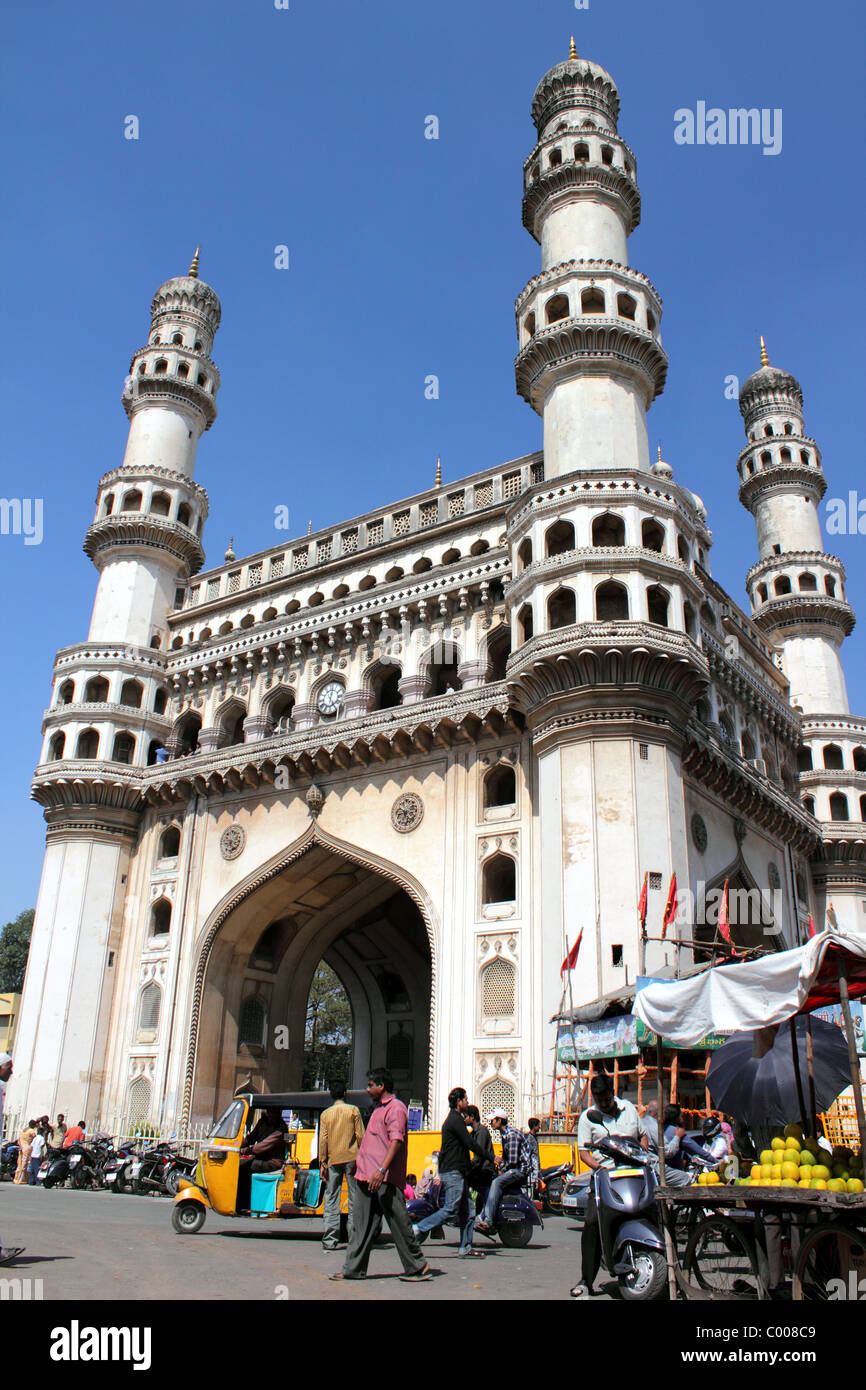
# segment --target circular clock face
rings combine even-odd
[[[344,687],[337,681],[328,682],[320,691],[317,700],[317,708],[322,716],[331,717],[336,715],[344,703]]]

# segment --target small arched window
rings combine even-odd
[[[49,750],[49,761],[56,761],[62,759],[64,755],[66,736],[63,731],[56,732],[50,741]]]
[[[642,547],[661,554],[664,550],[665,538],[664,528],[657,522],[653,520],[645,520],[642,524]]]
[[[528,565],[532,563],[533,553],[531,540],[527,538],[522,541],[517,551],[518,573],[521,573]]]
[[[600,621],[623,621],[629,619],[629,611],[628,594],[625,586],[614,581],[608,581],[598,586],[595,593],[596,619]]]
[[[510,856],[496,854],[485,862],[482,872],[482,902],[486,905],[514,901],[516,897],[516,863]]]
[[[559,520],[546,531],[545,538],[545,555],[550,558],[569,552],[575,548],[575,533],[573,524],[569,521]]]
[[[157,492],[152,495],[149,511],[153,514],[163,516],[168,516],[171,503],[171,498],[166,492]]]
[[[592,543],[594,547],[621,547],[625,545],[625,524],[623,518],[611,513],[606,513],[595,518],[592,524]]]
[[[613,166],[614,154],[613,148],[607,145],[603,145],[601,148],[601,156],[603,165]]]
[[[705,601],[701,606],[700,613],[701,621],[703,626],[713,629],[717,626],[715,614],[711,606]]]
[[[183,335],[179,332],[173,333],[173,335],[171,340],[172,344],[179,345],[183,345]]]
[[[108,493],[103,500],[103,515],[108,515],[112,512],[115,499],[113,493]]]
[[[155,374],[162,375],[167,373],[168,367],[168,363],[166,359],[162,358],[156,361],[154,370]]]
[[[139,1003],[137,1032],[140,1041],[147,1040],[153,1040],[158,1029],[162,991],[158,984],[152,982],[145,986],[141,993]]]
[[[866,771],[866,748],[859,746],[854,748],[852,756],[853,760],[853,766],[855,771],[862,772]]]
[[[832,744],[826,744],[823,750],[823,765],[826,770],[842,770],[844,765],[842,749],[838,745]]]
[[[844,821],[846,822],[850,819],[849,812],[849,808],[847,796],[840,792],[831,795],[829,799],[831,821],[836,822]]]
[[[534,335],[536,330],[536,317],[534,313],[529,313],[524,320],[524,333],[527,340],[531,339]]]
[[[244,723],[246,716],[246,710],[244,706],[232,705],[220,717],[219,725],[222,735],[220,741],[221,746],[235,746],[244,743]]]
[[[127,680],[122,684],[120,704],[132,708],[140,708],[142,704],[143,692],[143,685],[137,680]]]
[[[125,730],[116,734],[113,744],[112,755],[112,761],[131,765],[134,759],[135,751],[135,739],[133,735]]]
[[[813,770],[813,760],[811,748],[807,746],[801,746],[797,751],[797,761],[798,771],[802,773]]]
[[[765,584],[757,584],[756,591],[758,599],[762,603],[767,601],[768,593],[767,588]]]
[[[99,733],[93,729],[86,729],[79,734],[75,756],[80,759],[94,759],[98,758],[99,740]]]
[[[827,575],[825,578],[825,590],[827,595],[831,597],[836,597],[836,582],[834,576]]]
[[[372,710],[381,710],[398,707],[402,702],[402,696],[398,686],[401,678],[401,667],[396,665],[380,666],[376,668],[371,678],[371,685],[373,697]]]
[[[570,313],[570,308],[568,298],[565,294],[557,294],[547,301],[545,308],[546,321],[549,324],[568,318]]]
[[[497,957],[484,967],[481,974],[481,998],[482,1016],[485,1021],[513,1019],[516,1012],[516,972],[511,962]]]
[[[104,703],[108,701],[109,689],[109,684],[108,679],[101,677],[93,677],[86,683],[84,698],[86,703]]]
[[[557,147],[550,152],[549,159],[549,167],[559,167],[562,163],[562,149]]]
[[[743,758],[748,761],[752,761],[757,757],[755,741],[747,731],[744,731],[741,738],[741,746]]]
[[[814,797],[806,795],[802,799],[802,804],[808,813],[814,816],[815,814],[815,804]]]
[[[190,369],[188,364],[184,362],[178,364],[177,369],[177,376],[181,379],[186,379],[189,377]]]
[[[487,658],[487,665],[485,676],[486,682],[498,682],[506,679],[508,658],[511,653],[511,636],[510,629],[504,626],[495,632],[493,636],[488,640],[486,652]]]
[[[154,713],[160,715],[164,713],[167,705],[168,692],[165,687],[159,687],[156,691],[153,705]]]
[[[532,638],[534,629],[533,616],[531,605],[525,604],[520,610],[517,618],[519,639],[521,644],[527,642]]]
[[[588,162],[590,157],[589,146],[582,142],[574,146],[574,160],[578,162]]]
[[[171,903],[165,898],[161,898],[152,905],[150,917],[150,928],[151,936],[164,936],[170,932],[172,911]]]
[[[582,291],[581,296],[581,312],[584,314],[604,314],[606,310],[606,303],[604,293],[600,290],[596,288],[589,288]]]
[[[790,579],[787,575],[782,575],[775,580],[774,587],[774,592],[776,596],[782,596],[792,593],[792,587]]]
[[[165,829],[160,838],[158,858],[163,859],[173,859],[178,857],[180,845],[180,829],[175,825],[171,825]]]
[[[505,763],[500,763],[493,767],[486,775],[484,779],[483,803],[485,809],[514,805],[516,798],[516,779],[514,767]]]
[[[181,503],[178,508],[177,517],[178,523],[187,527],[191,527],[191,507],[186,503]]]
[[[818,586],[816,576],[807,572],[799,574],[798,583],[798,587],[801,592],[817,592]]]
[[[123,498],[121,506],[121,511],[136,511],[141,510],[142,504],[142,494],[139,490],[135,489],[126,493]]]
[[[669,595],[665,589],[659,586],[652,586],[647,589],[648,618],[651,624],[668,627],[669,607]]]
[[[568,588],[559,588],[547,599],[548,631],[572,625],[576,622],[576,599],[574,591]]]
[[[626,318],[631,321],[635,321],[636,307],[636,301],[632,296],[621,292],[617,297],[617,311],[620,317]]]
[[[198,740],[201,727],[201,716],[195,712],[190,712],[176,725],[175,739],[179,756],[184,756],[198,751]]]
[[[64,682],[59,686],[57,704],[63,706],[73,703],[74,699],[74,681],[70,679]]]

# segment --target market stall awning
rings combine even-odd
[[[824,931],[802,947],[770,955],[749,963],[714,967],[699,975],[686,980],[650,985],[637,993],[632,1012],[667,1042],[681,1046],[695,1045],[710,1032],[752,1030],[783,1022],[794,1015],[839,1002],[838,964],[843,959],[851,999],[866,995],[866,937],[838,931]]]

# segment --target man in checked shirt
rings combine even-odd
[[[484,1232],[489,1232],[494,1222],[501,1195],[506,1191],[521,1185],[528,1175],[530,1162],[523,1133],[510,1125],[508,1113],[503,1108],[496,1108],[488,1118],[491,1127],[498,1136],[502,1146],[502,1155],[497,1165],[498,1174],[491,1184],[483,1211],[475,1223],[475,1229]]]

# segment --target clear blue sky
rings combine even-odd
[[[541,447],[541,421],[513,391],[514,299],[540,265],[538,248],[520,224],[521,166],[534,141],[529,106],[538,78],[567,55],[568,37],[615,76],[622,99],[621,132],[637,154],[644,220],[630,242],[632,263],[650,276],[664,297],[663,337],[671,362],[665,394],[650,410],[651,440],[709,506],[713,573],[744,606],[744,574],[757,555],[753,521],[737,502],[736,456],[744,440],[737,404],[724,398],[724,376],[755,370],[762,331],[774,363],[795,372],[805,390],[807,430],[820,442],[832,497],[862,486],[863,191],[859,145],[863,28],[854,4],[735,0],[716,7],[689,0],[594,0],[581,12],[568,0],[414,4],[401,0],[295,0],[282,12],[269,0],[154,0],[143,5],[49,2],[6,9],[3,90],[6,215],[0,234],[5,285],[0,409],[5,443],[2,496],[44,497],[45,533],[41,547],[0,536],[6,677],[2,684],[5,739],[0,922],[35,902],[43,848],[43,817],[28,795],[56,648],[85,638],[97,575],[81,549],[100,475],[120,462],[128,425],[119,400],[131,353],[146,340],[151,295],[164,279],[186,271],[195,244],[202,242],[201,274],[220,294],[224,318],[213,353],[222,373],[218,421],[199,447],[197,477],[209,491],[208,563],[218,563],[231,533],[239,556],[275,544],[274,506],[288,504],[296,531],[326,525],[431,485],[437,453],[447,481]],[[783,108],[783,152],[773,158],[752,147],[679,147],[673,139],[675,109],[707,105]],[[848,567],[850,598],[866,623],[864,536],[828,542]],[[861,629],[845,645],[852,708],[866,713]],[[290,271],[274,270],[275,244],[290,246]],[[440,375],[440,400],[424,400],[426,374]],[[426,115],[440,117],[440,140],[423,139]],[[123,139],[124,117],[139,117],[140,140]]]

